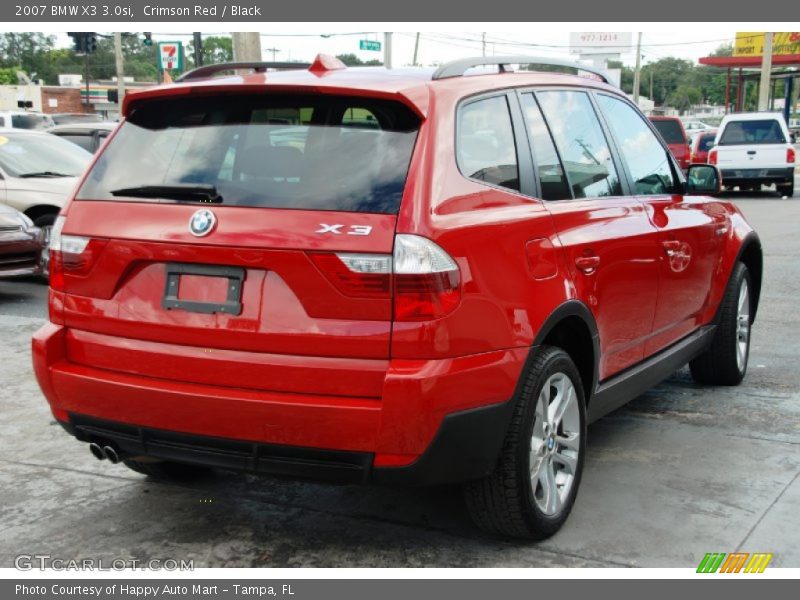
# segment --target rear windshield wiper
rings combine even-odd
[[[52,171],[43,171],[39,172],[33,172],[20,174],[18,177],[20,178],[59,177],[71,177],[75,175],[73,175]]]
[[[180,201],[208,203],[222,203],[223,199],[214,185],[189,184],[178,184],[174,185],[148,185],[117,189],[110,192],[113,196],[123,196],[147,198],[165,198]]]

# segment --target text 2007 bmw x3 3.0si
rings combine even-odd
[[[554,64],[550,59],[499,57],[456,61],[435,70],[346,69],[338,60],[321,55],[308,69],[270,70],[269,64],[250,65],[253,74],[217,76],[225,66],[203,67],[174,84],[126,96],[123,121],[56,222],[52,238],[50,320],[33,339],[34,371],[58,421],[97,455],[155,477],[181,476],[205,466],[341,482],[408,484],[463,483],[468,509],[481,528],[503,535],[540,539],[558,531],[574,505],[584,461],[587,423],[622,405],[688,362],[695,379],[706,384],[738,385],[746,371],[750,336],[761,285],[762,257],[759,239],[733,204],[710,197],[722,184],[715,166],[692,165],[686,178],[646,118],[597,72],[581,75],[508,69],[508,64]]]

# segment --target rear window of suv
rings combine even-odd
[[[765,119],[763,120],[737,121],[730,121],[726,126],[720,138],[719,145],[777,144],[785,143],[786,141],[779,123],[774,119]]]
[[[396,102],[361,98],[273,94],[254,96],[227,95],[202,98],[153,100],[134,108],[87,177],[76,199],[171,202],[168,198],[148,198],[135,190],[155,186],[212,186],[225,205],[295,209],[382,213],[397,213],[420,121],[406,106]]]
[[[684,133],[678,121],[670,120],[653,120],[653,124],[659,132],[667,144],[686,144],[686,139]]]

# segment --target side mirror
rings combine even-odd
[[[721,191],[722,181],[721,175],[716,166],[707,164],[693,164],[688,167],[687,176],[686,194],[691,195],[717,194]]]

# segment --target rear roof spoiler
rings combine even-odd
[[[266,72],[269,70],[299,70],[308,69],[311,65],[310,63],[290,62],[276,62],[246,61],[244,62],[231,62],[202,66],[187,72],[175,79],[176,83],[210,78],[219,73],[234,70],[252,70],[255,72]]]
[[[463,76],[468,69],[481,66],[497,66],[500,72],[509,72],[511,64],[524,64],[539,65],[551,67],[555,66],[590,73],[606,83],[613,84],[607,71],[593,66],[585,65],[570,61],[555,58],[518,55],[510,55],[506,56],[493,56],[458,59],[444,64],[433,73],[432,81]]]

